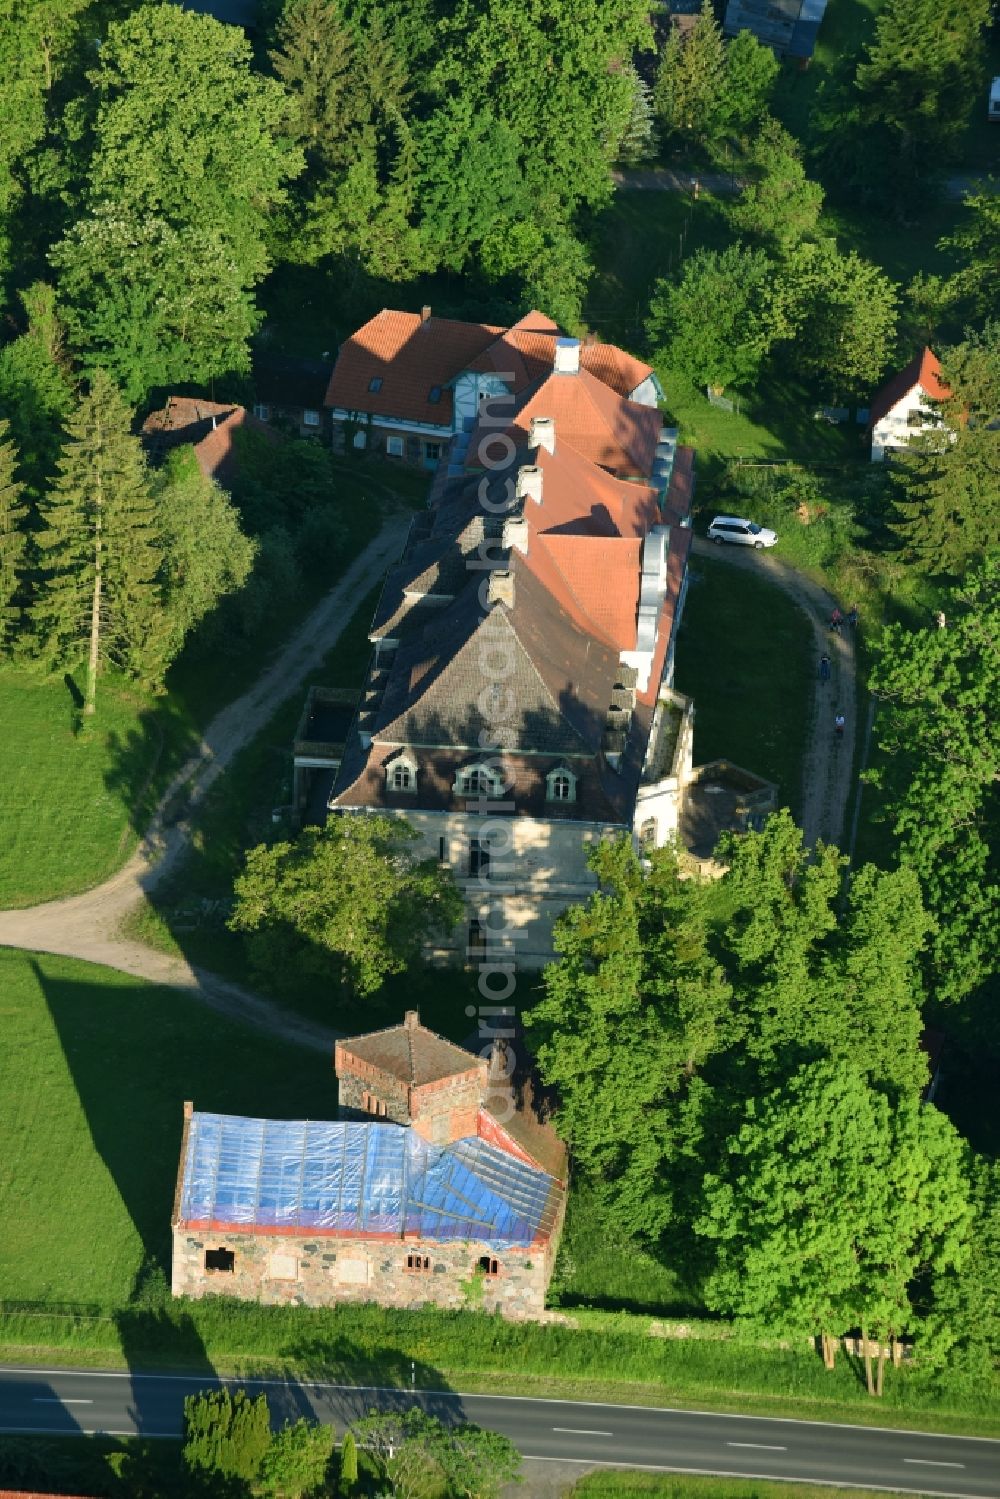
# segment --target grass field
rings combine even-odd
[[[70,960],[0,950],[0,982],[5,1058],[2,1118],[5,1147],[0,1158],[0,1284],[4,1300],[83,1303],[110,1308],[127,1303],[140,1276],[169,1263],[169,1221],[185,1097],[206,1109],[297,1117],[329,1115],[337,1103],[330,1059],[291,1047],[220,1018],[180,993],[158,989],[113,972]]]
[[[789,1499],[829,1499],[830,1490],[828,1486],[789,1482],[775,1482],[759,1479],[729,1479],[683,1474],[658,1474],[622,1471],[594,1473],[580,1480],[571,1491],[573,1499],[663,1499]],[[870,1491],[838,1486],[838,1499],[870,1499]]]
[[[723,756],[779,784],[781,802],[796,811],[801,801],[801,777],[815,667],[811,633],[805,614],[771,583],[715,559],[698,557],[690,565],[690,585],[677,649],[676,687],[696,699],[694,755],[696,765]]]
[[[82,729],[73,690],[61,675],[49,675],[23,667],[0,667],[0,741],[4,746],[4,772],[0,780],[0,814],[4,835],[0,849],[0,907],[24,905],[95,885],[126,858],[134,843],[134,810],[151,786],[160,784],[166,770],[191,742],[192,725],[168,703],[157,704],[120,679],[105,678],[99,686],[99,711],[93,720]]]

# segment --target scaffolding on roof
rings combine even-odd
[[[267,1120],[194,1112],[189,1125],[180,1196],[179,1219],[188,1226],[213,1224],[255,1231],[290,1231],[401,1236],[406,1233],[437,1240],[486,1240],[499,1246],[527,1245],[551,1232],[556,1221],[557,1183],[546,1174],[474,1136],[443,1147],[430,1144],[411,1129],[392,1124]]]

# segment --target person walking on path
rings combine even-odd
[[[819,664],[819,678],[822,684],[829,681],[831,677],[831,664],[829,656],[825,654],[821,656]]]

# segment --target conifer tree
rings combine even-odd
[[[0,418],[0,652],[8,647],[22,618],[18,601],[27,537],[24,524],[28,508],[23,499],[24,487],[17,476],[17,455],[14,443],[8,439],[9,424]]]
[[[724,124],[726,52],[721,30],[716,20],[711,0],[703,0],[701,11],[695,24],[683,39],[677,30],[672,30],[666,45],[657,78],[654,97],[656,110],[666,131],[683,137],[709,139],[717,135]]]
[[[155,507],[140,442],[130,434],[131,413],[108,374],[97,370],[88,393],[69,422],[56,482],[42,505],[43,527],[37,538],[43,555],[42,580],[33,615],[41,638],[55,662],[70,661],[89,643],[85,713],[95,712],[96,680],[101,660],[109,660],[138,676],[157,681],[164,669],[159,581],[160,556]]]

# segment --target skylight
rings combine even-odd
[[[369,382],[368,391],[375,394],[381,390],[383,383],[383,377],[379,376],[373,376]]]
[[[429,391],[428,400],[428,404],[436,404],[440,402],[442,394],[442,387],[439,385],[433,385]]]

